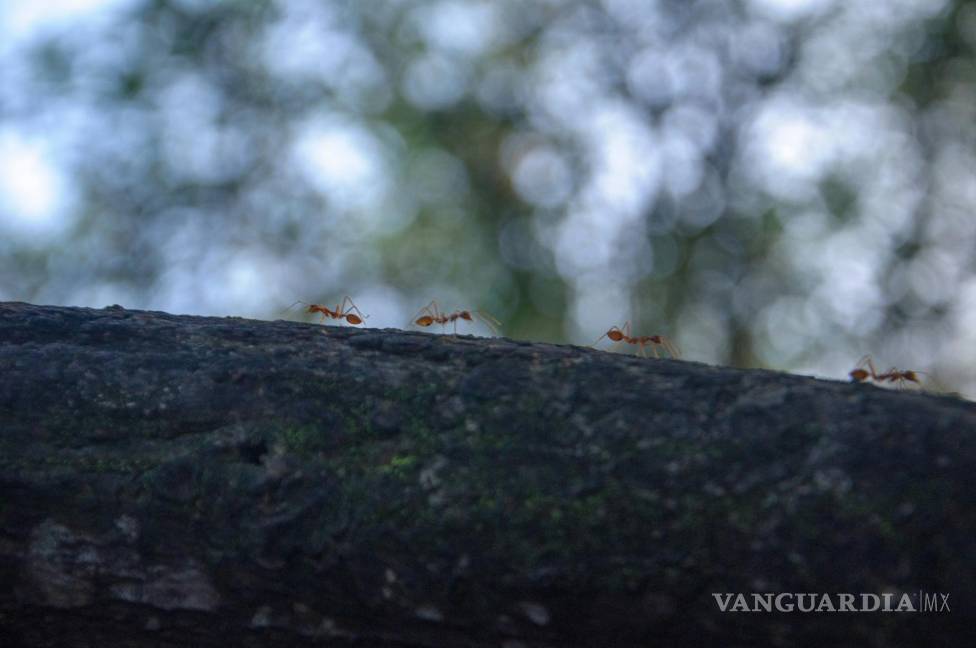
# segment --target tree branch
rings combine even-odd
[[[504,339],[164,314],[111,307],[102,310],[5,303],[0,305],[0,584],[0,632],[13,646],[435,646],[859,645],[965,642],[973,623],[976,543],[974,493],[976,409],[970,402],[758,370],[743,370]],[[721,612],[713,593],[754,593],[895,593],[948,592],[951,614]]]

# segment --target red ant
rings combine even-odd
[[[879,374],[876,370],[870,355],[866,355],[857,363],[856,368],[849,373],[851,380],[858,383],[863,382],[870,378],[876,382],[881,383],[887,382],[902,385],[906,382],[913,382],[920,385],[919,375],[921,372],[910,370],[901,371],[893,367],[884,372]]]
[[[457,320],[463,320],[474,322],[475,318],[486,326],[494,335],[498,336],[498,330],[501,324],[497,319],[482,311],[459,310],[451,313],[444,313],[439,310],[436,301],[432,300],[429,304],[422,308],[411,321],[417,326],[426,327],[436,323],[444,326],[448,323],[452,323],[455,336]]]
[[[623,342],[638,346],[640,356],[645,356],[644,352],[645,346],[650,345],[655,358],[659,357],[656,347],[660,346],[664,348],[672,358],[679,358],[680,354],[677,348],[669,339],[662,335],[643,336],[631,337],[631,331],[630,322],[628,321],[621,327],[614,326],[600,337],[593,345],[594,346],[605,337],[616,343]]]
[[[326,306],[315,304],[310,304],[300,301],[296,301],[285,310],[289,310],[297,304],[302,304],[307,306],[306,313],[320,313],[322,316],[320,322],[324,322],[327,317],[334,319],[343,319],[352,325],[360,325],[368,316],[363,314],[355,305],[349,296],[345,296],[342,302],[333,309],[331,309]],[[347,302],[350,309],[346,310]]]

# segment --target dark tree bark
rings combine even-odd
[[[974,621],[976,536],[976,407],[953,398],[760,371],[631,357],[569,346],[401,331],[171,315],[111,308],[101,310],[0,303],[0,646],[502,646],[508,647],[706,645],[736,646],[966,644]],[[721,612],[713,593],[775,593],[857,594],[892,594],[891,607],[919,592],[948,594],[949,613]]]

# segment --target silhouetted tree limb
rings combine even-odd
[[[964,401],[756,370],[741,370],[520,341],[129,311],[116,306],[101,310],[0,303],[0,632],[3,646],[477,646],[824,645],[965,644],[973,623],[976,543],[974,492],[976,407]],[[721,613],[711,593],[877,593],[948,592],[951,614]]]

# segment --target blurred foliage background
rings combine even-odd
[[[928,371],[945,388],[976,397],[976,2],[944,0],[590,0],[53,0],[0,2],[0,300],[275,318],[294,300],[334,304],[348,293],[377,327],[401,326],[432,297],[448,308],[482,308],[504,322],[505,336],[588,345],[611,326],[631,319],[636,333],[669,335],[691,360],[786,370],[842,379],[865,352],[881,365]]]

